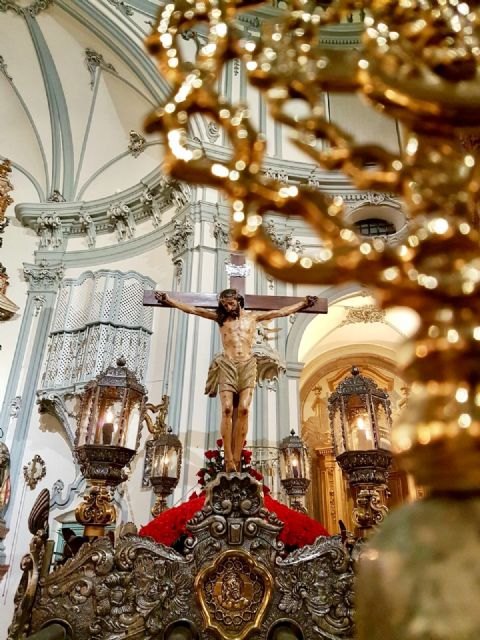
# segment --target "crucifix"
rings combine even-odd
[[[240,471],[241,453],[248,429],[248,415],[257,378],[257,364],[253,349],[257,326],[262,322],[302,312],[319,314],[327,312],[327,300],[308,295],[304,298],[285,296],[264,296],[245,294],[247,267],[243,255],[233,253],[230,258],[231,262],[227,264],[227,272],[230,277],[230,288],[219,294],[185,293],[150,291],[144,293],[144,305],[170,307],[214,321],[218,324],[224,352],[217,355],[210,365],[205,392],[213,398],[219,391],[222,410],[221,431],[224,447],[226,472]]]

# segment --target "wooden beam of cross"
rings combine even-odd
[[[302,301],[304,297],[284,296],[276,296],[245,294],[246,270],[247,266],[243,254],[231,254],[229,264],[237,269],[229,269],[230,273],[230,287],[235,289],[245,298],[245,310],[269,311],[278,309]],[[181,302],[208,309],[215,309],[218,305],[218,293],[196,293],[166,292],[168,296]],[[324,314],[328,312],[328,302],[326,298],[319,298],[313,306],[303,309],[298,313],[319,314]],[[145,291],[143,305],[149,306],[170,308],[168,304],[164,304],[155,297],[155,291]]]

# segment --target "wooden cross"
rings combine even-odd
[[[246,275],[230,275],[230,287],[235,289],[245,298],[245,309],[249,310],[264,311],[270,311],[294,304],[303,300],[303,297],[258,295],[245,294],[245,287]],[[197,293],[165,292],[170,297],[182,302],[199,307],[210,309],[215,309],[218,305],[218,293]],[[303,309],[298,313],[321,314],[328,313],[328,302],[326,298],[319,298],[313,306]],[[169,307],[155,298],[155,291],[146,291],[144,294],[144,306]],[[230,255],[231,265],[239,267],[239,270],[246,267],[245,259],[242,254],[234,253]]]

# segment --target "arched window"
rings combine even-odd
[[[368,218],[366,219],[359,220],[354,223],[357,230],[361,235],[370,237],[391,235],[397,232],[394,224],[385,220],[378,218]]]

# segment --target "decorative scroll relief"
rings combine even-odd
[[[44,461],[40,455],[36,454],[31,461],[24,465],[23,469],[23,473],[25,481],[31,490],[35,489],[39,481],[45,477],[46,473],[46,465]]]
[[[154,287],[153,281],[134,272],[100,271],[96,273],[88,272],[76,279],[65,280],[59,289],[48,349],[47,360],[42,380],[42,389],[67,389],[78,383],[86,382],[94,377],[122,355],[126,358],[127,366],[143,380],[146,372],[149,351],[152,321],[152,309],[143,306],[143,292]]]
[[[118,241],[122,241],[126,239],[130,239],[134,236],[136,225],[134,216],[129,206],[124,202],[110,204],[107,212],[111,225],[117,232]]]
[[[15,600],[17,604],[9,640],[14,639],[22,621],[31,620],[31,633],[61,618],[73,628],[76,640],[110,640],[132,636],[146,638],[163,637],[167,628],[180,622],[187,623],[197,637],[244,638],[253,632],[255,638],[270,638],[272,625],[288,618],[308,640],[350,640],[353,635],[353,560],[339,537],[318,538],[315,543],[286,555],[278,536],[283,526],[275,514],[265,510],[260,484],[245,474],[220,475],[208,486],[205,506],[187,523],[190,535],[186,542],[187,552],[184,556],[172,549],[136,535],[132,525],[121,533],[115,547],[106,536],[84,544],[75,556],[37,583],[37,572],[29,573],[27,565]],[[22,598],[22,586],[28,586],[29,599]],[[41,550],[46,541],[42,540],[36,548]],[[33,566],[40,568],[40,558]],[[205,627],[215,632],[215,637]]]
[[[96,72],[97,68],[103,69],[117,73],[115,67],[111,63],[107,63],[104,59],[103,55],[98,53],[92,49],[88,48],[85,51],[85,60],[88,70],[90,74],[90,86],[92,90],[95,83]]]
[[[273,220],[269,220],[264,226],[264,230],[267,236],[269,237],[273,244],[279,248],[284,250],[286,254],[293,253],[300,255],[303,253],[303,247],[300,241],[294,239],[291,231],[284,234],[279,233],[276,228]]]
[[[225,270],[229,278],[230,277],[240,277],[245,278],[250,275],[251,271],[251,266],[247,264],[239,265],[233,264],[226,260],[225,263]]]
[[[5,12],[9,10],[25,17],[28,15],[34,17],[47,8],[53,3],[53,0],[35,0],[25,7],[25,4],[14,0],[0,0],[0,12]]]
[[[7,65],[4,60],[3,56],[0,56],[0,72],[11,82],[13,82],[13,78],[8,74],[7,69]]]
[[[123,0],[108,0],[109,3],[114,6],[122,13],[126,16],[130,16],[134,15],[134,12],[130,5],[126,4]]]
[[[48,202],[54,202],[58,203],[62,202],[66,202],[65,198],[59,190],[55,189],[54,189],[51,194],[47,199]]]
[[[212,233],[217,242],[217,246],[222,247],[228,246],[229,238],[228,226],[222,223],[221,219],[219,214],[217,213],[214,218],[213,223],[213,228]]]
[[[360,323],[374,323],[376,322],[385,323],[386,319],[386,314],[384,310],[380,309],[374,305],[366,305],[358,307],[352,307],[348,308],[346,317],[339,326],[343,326],[347,324]]]
[[[144,151],[146,143],[146,138],[132,129],[129,134],[129,140],[128,149],[130,154],[135,158],[136,158]]]
[[[92,217],[87,213],[81,213],[78,218],[81,225],[82,230],[87,236],[87,243],[89,248],[93,248],[96,243],[96,226],[94,221]]]
[[[173,223],[173,232],[165,238],[165,244],[169,253],[174,257],[175,257],[182,252],[188,247],[189,238],[193,235],[194,229],[193,221],[190,216],[186,216],[182,221],[175,220]]]

